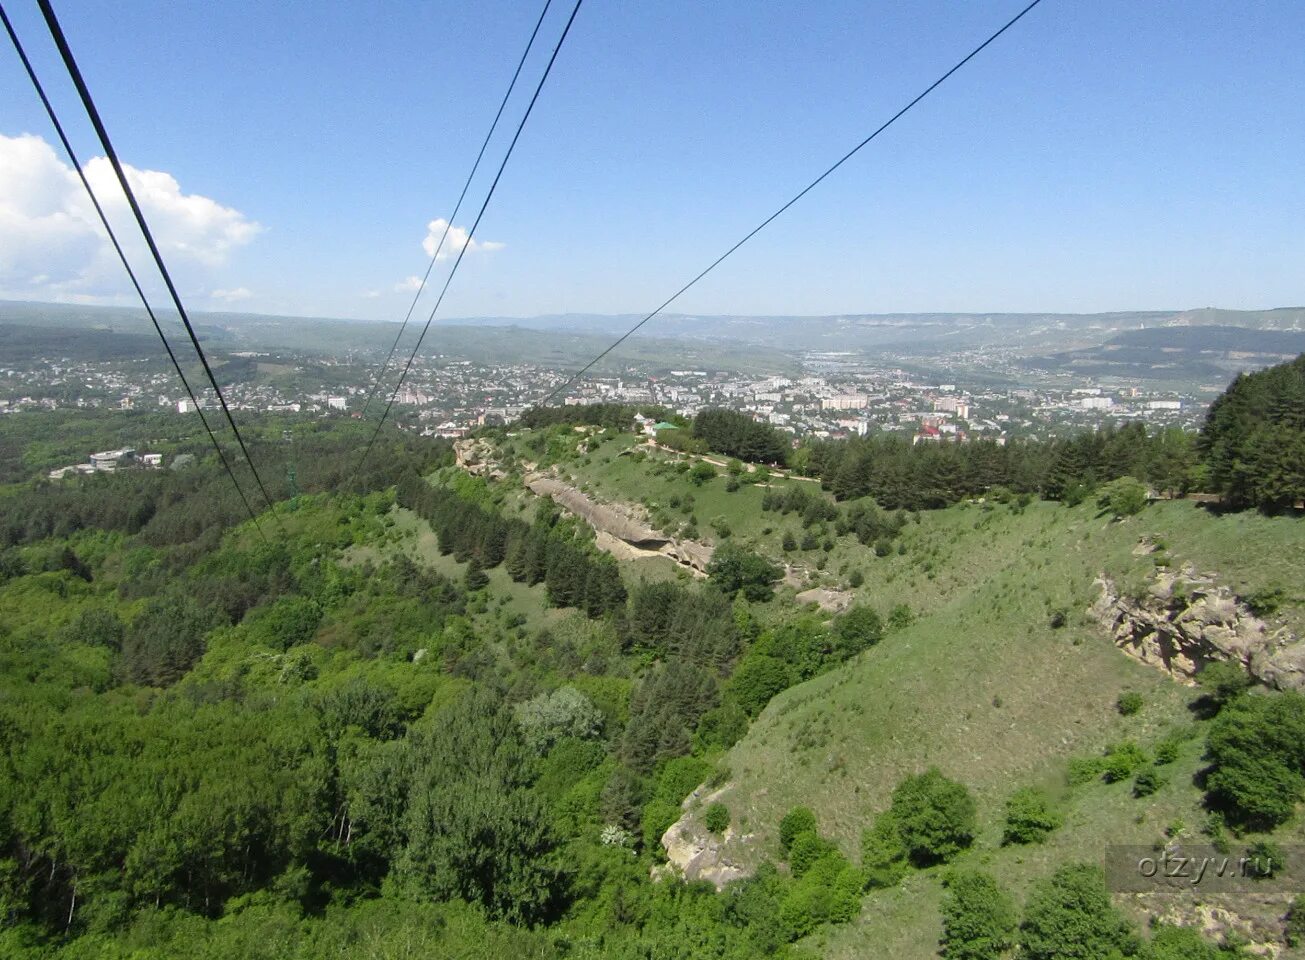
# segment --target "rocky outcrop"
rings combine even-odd
[[[1141,661],[1163,669],[1178,680],[1190,683],[1207,662],[1227,659],[1242,664],[1256,680],[1279,689],[1305,689],[1305,644],[1285,628],[1272,626],[1256,616],[1229,588],[1217,584],[1212,576],[1196,575],[1189,567],[1179,572],[1159,572],[1143,597],[1126,596],[1110,578],[1103,576],[1096,581],[1101,593],[1089,612],[1110,632],[1118,648]]]
[[[601,535],[597,542],[600,547],[619,557],[630,557],[660,555],[668,557],[697,575],[704,575],[713,555],[713,547],[694,540],[679,540],[657,531],[628,509],[616,505],[599,503],[582,492],[554,477],[543,474],[532,474],[525,478],[526,487],[537,495],[548,497],[568,511],[583,518]]]
[[[495,458],[494,446],[487,440],[482,438],[466,438],[454,441],[453,446],[455,461],[458,467],[472,475],[484,476],[494,479],[500,479],[507,475]]]
[[[738,833],[732,824],[720,835],[713,834],[701,823],[694,811],[718,799],[724,793],[724,788],[709,792],[705,785],[695,790],[684,802],[685,814],[664,833],[661,840],[668,862],[666,866],[653,869],[653,878],[678,877],[688,881],[709,881],[720,889],[730,882],[751,875],[756,867],[748,857],[755,835]]]

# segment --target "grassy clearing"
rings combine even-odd
[[[392,512],[394,537],[384,547],[368,546],[351,547],[346,553],[346,562],[358,564],[370,560],[377,564],[384,559],[384,551],[402,552],[415,561],[458,583],[463,581],[468,565],[440,553],[437,538],[430,526],[409,510],[396,506]],[[544,585],[529,586],[513,581],[501,566],[486,572],[490,580],[487,592],[493,599],[491,610],[473,615],[473,623],[480,617],[491,615],[503,619],[522,617],[529,633],[552,626],[576,614],[572,611],[548,607]]]

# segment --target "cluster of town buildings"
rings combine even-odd
[[[1206,403],[1199,397],[1148,391],[1138,386],[1111,388],[1085,383],[1056,386],[990,386],[980,381],[934,382],[900,368],[875,366],[861,357],[815,354],[802,358],[799,373],[754,376],[700,369],[676,369],[654,373],[632,369],[620,375],[587,376],[567,389],[566,403],[613,402],[658,405],[689,416],[706,407],[734,408],[801,437],[838,438],[889,430],[908,434],[917,442],[1052,435],[1112,420],[1141,420],[1153,425],[1196,426]],[[563,373],[529,363],[495,365],[442,357],[420,358],[395,397],[397,423],[430,436],[457,438],[487,424],[510,423],[564,382]],[[194,405],[166,370],[144,368],[139,360],[59,364],[27,371],[0,370],[0,414],[36,408],[88,407],[193,412]],[[275,378],[256,378],[224,387],[230,406],[238,411],[358,416],[369,402],[371,411],[379,410],[393,392],[393,379],[371,396],[375,363],[313,360],[289,379],[303,392],[294,393]],[[94,459],[63,471],[99,470]],[[29,380],[34,388],[25,395],[21,385]],[[309,369],[320,372],[316,385]]]

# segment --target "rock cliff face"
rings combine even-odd
[[[654,529],[631,512],[614,505],[599,503],[573,487],[553,477],[542,474],[532,474],[525,478],[526,487],[539,496],[549,497],[568,511],[586,520],[600,535],[599,546],[619,555],[621,543],[631,549],[631,555],[660,554],[669,557],[698,575],[704,575],[713,554],[711,546],[692,540],[677,540]]]
[[[1284,628],[1276,628],[1259,618],[1226,587],[1217,585],[1213,577],[1195,574],[1189,567],[1179,572],[1158,574],[1143,597],[1126,597],[1113,581],[1103,576],[1096,581],[1101,593],[1090,612],[1112,635],[1117,646],[1132,657],[1161,668],[1180,681],[1191,682],[1204,665],[1217,659],[1241,663],[1256,680],[1279,689],[1305,689],[1305,644]]]

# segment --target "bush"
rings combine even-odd
[[[1119,782],[1129,778],[1141,766],[1147,762],[1147,756],[1136,743],[1130,740],[1109,745],[1106,749],[1101,774],[1108,783]]]
[[[901,603],[894,606],[890,612],[888,618],[888,627],[892,630],[900,630],[910,626],[914,619],[914,615],[908,605]]]
[[[1050,799],[1045,792],[1034,788],[1023,788],[1015,792],[1007,801],[1002,844],[1023,844],[1040,843],[1051,833],[1063,824],[1063,818],[1054,808]]]
[[[858,569],[851,571],[849,578],[849,586],[854,589],[861,587],[864,583],[864,575],[862,571]]]
[[[1070,759],[1068,766],[1068,781],[1071,786],[1079,786],[1099,779],[1102,775],[1104,764],[1103,758],[1097,757],[1076,757]]]
[[[1204,666],[1197,676],[1197,681],[1216,708],[1220,709],[1243,694],[1251,686],[1251,679],[1241,665],[1230,661],[1211,661]]]
[[[805,807],[793,807],[781,820],[779,826],[779,838],[782,851],[787,855],[798,837],[808,833],[817,833],[817,821],[813,811]]]
[[[776,657],[755,653],[751,653],[744,658],[729,681],[729,689],[738,705],[751,717],[755,717],[775,695],[792,684],[793,680],[788,664]]]
[[[1138,942],[1125,920],[1113,907],[1102,870],[1089,864],[1069,864],[1058,869],[1053,876],[1037,884],[1027,902],[1020,934],[1021,957],[1030,960],[1063,960],[1068,957],[1089,960],[1136,953]]]
[[[1288,946],[1293,948],[1305,945],[1305,893],[1296,897],[1292,904],[1286,917],[1285,930],[1285,939]]]
[[[1213,807],[1225,811],[1230,821],[1250,830],[1269,830],[1286,821],[1305,792],[1305,696],[1295,692],[1285,692],[1277,695],[1243,696],[1228,704],[1213,722],[1207,742],[1207,753],[1213,763],[1206,785]]]
[[[862,866],[868,888],[890,887],[896,884],[908,870],[907,852],[903,844],[899,827],[891,811],[886,811],[877,817],[872,826],[863,831],[861,840]]]
[[[713,771],[712,765],[699,757],[683,756],[670,759],[662,764],[655,778],[652,796],[678,806],[695,789],[709,779]]]
[[[1099,506],[1119,519],[1137,514],[1147,505],[1148,491],[1146,485],[1134,477],[1124,476],[1106,485],[1102,490],[1097,501]]]
[[[1195,929],[1162,923],[1156,925],[1148,948],[1143,955],[1148,960],[1233,960],[1249,955],[1234,947],[1221,947],[1206,940]]]
[[[945,892],[941,904],[943,931],[940,954],[947,960],[996,960],[1014,946],[1017,926],[1017,915],[1014,902],[990,874],[975,871],[951,872],[944,879]]]
[[[1286,859],[1281,847],[1271,841],[1265,839],[1261,839],[1250,844],[1247,848],[1246,855],[1249,859],[1248,872],[1255,879],[1270,879],[1282,872],[1287,865]]]
[[[976,826],[975,804],[967,789],[961,784],[947,778],[935,767],[924,773],[907,778],[894,791],[891,810],[908,858],[919,867],[946,861],[972,842]]]
[[[789,852],[788,861],[794,876],[800,878],[818,862],[829,854],[837,852],[837,848],[828,840],[813,832],[800,834],[794,841]]]
[[[1140,693],[1133,691],[1129,691],[1120,695],[1117,700],[1117,709],[1120,714],[1124,716],[1130,716],[1139,712],[1142,708],[1145,702],[1143,697]]]
[[[1141,798],[1152,795],[1164,785],[1167,781],[1163,774],[1151,766],[1143,769],[1137,773],[1134,779],[1132,792],[1134,797]]]
[[[695,486],[700,486],[713,479],[717,476],[716,470],[710,464],[703,462],[698,462],[689,472],[689,479]]]
[[[644,806],[641,819],[641,829],[644,849],[654,851],[660,850],[660,840],[664,833],[679,819],[681,812],[680,805],[655,798]]]
[[[731,820],[728,808],[723,803],[715,802],[707,807],[704,816],[704,824],[709,831],[718,835],[723,834],[730,824]]]
[[[780,923],[787,939],[793,940],[810,933],[818,924],[847,922],[855,916],[860,904],[862,885],[862,875],[836,850],[831,848],[805,871],[790,888],[779,907]]]
[[[791,532],[785,532],[782,539],[781,547],[784,552],[792,552],[797,549],[797,542]]]
[[[1162,740],[1156,745],[1154,753],[1154,763],[1158,766],[1170,764],[1178,758],[1180,747],[1179,738],[1170,736]]]
[[[836,651],[841,658],[846,659],[877,643],[882,639],[884,631],[882,622],[876,611],[870,606],[854,606],[834,621],[833,632]]]

